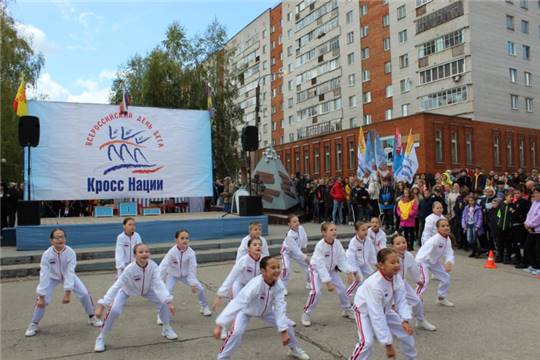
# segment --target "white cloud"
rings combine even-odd
[[[107,104],[109,96],[109,88],[108,84],[104,85],[100,85],[97,81],[80,79],[75,82],[83,88],[82,92],[77,94],[73,93],[59,83],[55,81],[49,73],[43,73],[38,80],[36,88],[30,88],[28,92],[29,99],[33,99],[37,98],[52,101],[79,102],[90,103],[96,103]]]
[[[101,79],[111,80],[115,78],[117,75],[117,71],[105,69],[100,72],[99,77]]]
[[[49,55],[53,53],[56,49],[56,45],[48,40],[44,31],[37,27],[30,24],[15,23],[15,27],[19,35],[24,38],[31,43],[34,51],[43,53],[45,55]]]
[[[30,88],[28,94],[30,98],[40,98],[52,101],[66,101],[70,95],[69,91],[60,84],[54,81],[49,73],[42,73],[38,80],[35,88]]]
[[[109,92],[108,87],[103,89],[97,89],[90,91],[83,91],[83,93],[79,95],[70,95],[67,100],[68,102],[91,103],[108,104]]]

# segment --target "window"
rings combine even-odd
[[[401,107],[401,115],[404,116],[408,116],[409,114],[410,108],[410,104],[402,104]]]
[[[292,46],[288,46],[287,49],[287,56],[292,56]]]
[[[372,123],[372,116],[369,114],[364,114],[363,117],[363,125],[368,125]]]
[[[368,7],[367,3],[360,5],[360,16],[364,16],[366,15],[368,11]]]
[[[385,120],[391,120],[392,118],[392,109],[389,109],[385,110]]]
[[[357,103],[356,96],[354,95],[349,97],[349,108],[355,108],[357,107]]]
[[[292,12],[288,12],[287,15],[287,21],[291,21],[292,19]]]
[[[288,120],[288,124],[291,125],[294,121],[294,115],[289,115]]]
[[[464,29],[460,29],[431,40],[424,43],[419,46],[419,57],[421,58],[431,54],[440,52],[453,47],[464,43]]]
[[[435,161],[438,162],[442,162],[443,160],[443,153],[442,132],[440,129],[436,129],[438,130],[435,130]]]
[[[309,150],[310,149],[306,148],[304,150],[304,173],[310,173],[310,169],[309,154]]]
[[[347,33],[347,44],[350,44],[354,42],[354,32],[350,31],[352,32]]]
[[[402,31],[401,30],[398,34],[399,40],[400,43],[404,43],[407,42],[407,31],[406,29]]]
[[[514,29],[514,17],[509,15],[506,15],[506,28],[513,31]]]
[[[494,137],[493,144],[493,152],[494,150],[493,159],[494,157],[495,166],[501,166],[500,157],[500,139],[498,134],[497,133]]]
[[[354,62],[354,53],[350,53],[347,55],[347,59],[348,65],[352,65]]]
[[[416,6],[419,7],[423,5],[432,1],[433,0],[416,0]]]
[[[362,73],[362,81],[365,82],[370,80],[370,70],[363,70]]]
[[[530,58],[530,46],[526,45],[522,45],[522,58],[525,60],[529,60]]]
[[[454,88],[445,90],[420,97],[420,107],[423,111],[460,103],[467,101],[467,88],[468,87],[464,86]]]
[[[511,109],[514,110],[518,110],[518,96],[516,95],[510,95],[511,99]]]
[[[291,29],[289,29],[287,33],[289,39],[293,37],[293,30]]]
[[[300,154],[299,150],[296,150],[295,153],[295,171],[298,172],[300,171]],[[290,134],[293,135],[294,138],[294,134]]]
[[[319,147],[317,146],[313,148],[314,156],[314,173],[317,174],[319,173],[320,158],[319,151]]]
[[[531,138],[530,141],[531,145],[530,149],[531,163],[531,167],[535,168],[537,166],[536,159],[536,140],[533,138]]]
[[[369,30],[368,25],[367,25],[360,27],[360,35],[362,38],[368,36]]]
[[[509,70],[510,80],[512,83],[516,83],[517,79],[517,69],[511,68]]]
[[[388,15],[384,15],[383,18],[383,27],[385,27],[389,26],[389,15],[387,14]]]
[[[409,63],[408,62],[408,54],[404,54],[399,57],[399,64],[400,68],[404,68],[408,67]]]
[[[525,106],[526,110],[528,113],[532,113],[533,111],[533,98],[525,98]]]
[[[412,83],[410,79],[408,78],[400,80],[400,89],[401,93],[403,93],[407,92],[411,90]]]
[[[325,144],[325,171],[326,173],[330,173],[331,167],[330,147],[330,144]]]
[[[336,171],[341,171],[342,169],[342,144],[338,143],[335,144],[336,148]]]
[[[348,76],[348,80],[349,86],[354,86],[355,84],[355,74],[351,74]]]
[[[507,137],[507,157],[507,165],[508,167],[512,167],[513,165],[513,141],[511,135],[509,136],[511,137]]]
[[[364,92],[363,95],[363,103],[370,103],[371,101],[371,93],[369,90],[368,92]]]
[[[507,54],[512,56],[516,56],[516,48],[514,42],[511,41],[507,41]]]
[[[289,136],[289,142],[293,142],[294,140],[294,133],[290,133]]]
[[[387,85],[385,89],[386,93],[386,97],[388,98],[393,96],[393,94],[392,85]]]
[[[349,170],[351,170],[355,169],[355,155],[356,151],[355,150],[354,141],[349,141],[348,146],[348,154],[349,152],[348,161],[348,166]]]
[[[528,9],[528,0],[520,0],[520,7],[524,9]]]
[[[531,83],[531,73],[529,72],[524,72],[524,82],[525,86],[532,86]]]
[[[438,26],[442,24],[450,21],[464,14],[464,9],[462,1],[456,1],[445,7],[435,11],[429,14],[418,19],[416,23],[416,33],[418,34],[425,31]]]
[[[291,173],[291,156],[292,155],[288,154],[286,156],[286,169],[289,174]]]
[[[519,140],[519,166],[521,167],[525,167],[525,147],[524,140],[525,139],[521,138]]]
[[[467,132],[465,136],[466,146],[466,160],[469,165],[473,163],[473,158],[472,139],[472,134],[469,132]]]
[[[294,99],[292,98],[288,98],[288,108],[292,108],[294,104]]]
[[[262,37],[265,38],[266,38],[267,32],[267,31],[265,28],[262,32]]]
[[[406,17],[406,5],[402,5],[397,8],[397,19],[400,20]]]
[[[391,50],[390,49],[390,38],[388,37],[383,39],[383,47],[385,51]]]
[[[347,24],[351,24],[353,19],[353,12],[352,10],[346,13],[346,22]]]
[[[521,20],[521,32],[527,34],[529,33],[529,22],[525,20]]]
[[[451,134],[451,159],[452,163],[457,163],[459,162],[458,155],[458,150],[457,133],[456,131],[452,131]]]
[[[353,117],[349,119],[349,127],[351,128],[355,128],[356,126],[356,119],[357,118]]]
[[[384,66],[384,70],[385,74],[388,74],[392,72],[391,66],[391,62],[389,61],[390,62],[385,62]]]
[[[361,58],[364,59],[368,59],[369,57],[369,49],[367,46],[366,48],[362,48],[361,51]]]
[[[431,68],[420,72],[420,84],[424,84],[447,78],[453,76],[458,75],[464,73],[465,69],[464,63],[464,59],[460,59],[455,61],[454,61]]]

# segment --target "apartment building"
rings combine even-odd
[[[260,84],[261,116],[259,126],[261,148],[273,145],[289,172],[309,173],[316,176],[353,175],[356,169],[357,128],[361,126],[375,130],[383,137],[383,146],[389,151],[392,146],[395,127],[406,133],[412,128],[421,164],[420,171],[436,171],[481,165],[487,169],[514,170],[518,167],[530,168],[540,166],[538,151],[540,134],[540,1],[524,0],[303,0],[283,2],[263,13],[231,39],[230,44],[244,50],[237,55],[247,63],[240,100],[243,105],[245,122],[254,125],[254,86]],[[248,45],[244,42],[256,38]]]

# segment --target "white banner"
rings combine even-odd
[[[165,109],[130,106],[127,114],[120,114],[118,105],[109,105],[32,101],[28,103],[29,115],[37,116],[40,121],[40,146],[31,149],[31,200],[58,200],[163,197],[181,197],[212,196],[211,129],[209,116],[207,111]]]

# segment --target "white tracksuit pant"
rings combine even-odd
[[[362,313],[355,307],[354,311],[359,340],[356,344],[355,348],[349,360],[365,360],[371,358],[375,336],[372,324],[369,315]],[[415,341],[413,336],[407,334],[402,327],[402,321],[398,314],[392,310],[386,314],[386,320],[389,328],[393,336],[399,338],[401,345],[401,350],[407,359],[411,360],[415,360],[417,355],[415,345]]]
[[[420,279],[423,283],[423,287],[419,285],[416,289],[416,292],[419,297],[422,297],[423,293],[427,290],[429,284],[430,278],[430,273],[433,273],[434,277],[439,280],[439,283],[437,292],[438,298],[443,299],[447,298],[450,284],[450,275],[445,271],[443,266],[439,263],[434,265],[427,263],[420,263],[419,266]]]
[[[101,335],[104,336],[110,331],[116,318],[122,313],[124,306],[130,296],[125,293],[121,288],[117,294],[107,313],[104,321],[102,326]],[[162,303],[152,289],[147,294],[141,296],[154,303],[158,311],[164,326],[169,325],[170,321],[169,311],[166,304]]]
[[[180,278],[169,275],[167,275],[165,283],[167,288],[171,294],[177,282],[181,282],[189,287],[193,286],[188,283],[187,277],[182,277]],[[197,288],[198,301],[201,306],[208,306],[208,301],[206,295],[205,290],[201,283],[197,280],[196,284],[194,284]]]
[[[370,276],[373,272],[373,269],[368,265],[366,264],[360,268],[360,274],[359,272],[360,280],[361,281],[354,280],[349,286],[346,291],[347,296],[353,300],[357,289],[362,283],[362,282]]]
[[[412,309],[413,315],[418,321],[422,321],[425,319],[423,303],[419,296],[417,294],[415,290],[408,283],[404,281],[406,292],[406,300]]]
[[[75,274],[74,279],[74,286],[72,292],[78,297],[82,304],[86,312],[89,316],[94,315],[95,311],[93,302],[90,294],[85,286],[79,278]],[[46,289],[45,300],[45,307],[39,308],[35,305],[32,317],[32,322],[37,324],[43,317],[45,313],[45,308],[49,303],[50,305],[53,289],[57,286],[63,284],[63,281],[54,280],[50,279],[49,285]]]
[[[309,315],[311,314],[318,304],[320,300],[322,283],[318,274],[314,267],[310,266],[311,289],[306,303],[304,307],[304,312]],[[342,309],[346,309],[350,308],[350,302],[348,297],[346,293],[346,288],[342,280],[338,271],[332,270],[328,273],[330,274],[332,284],[335,286],[335,291],[339,297]]]
[[[303,258],[299,258],[295,257],[291,254],[284,252],[282,255],[283,262],[282,281],[287,289],[290,276],[292,272],[291,264],[291,260],[293,260],[301,267],[305,274],[306,282],[309,282],[310,280],[309,266]]]
[[[232,356],[240,344],[244,333],[246,330],[250,320],[251,316],[244,313],[241,310],[237,315],[233,323],[233,328],[228,332],[228,336],[224,341],[219,351],[217,358],[219,360],[231,359]],[[290,338],[288,346],[292,349],[296,348],[297,342],[294,329],[290,323],[287,331]],[[263,317],[261,319],[268,324],[277,327],[276,320],[274,313],[270,312]]]

